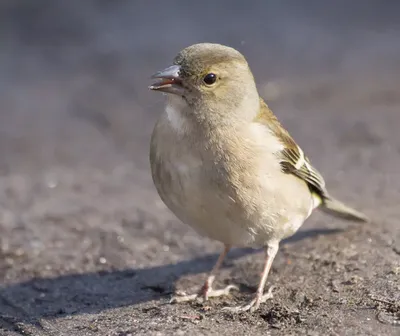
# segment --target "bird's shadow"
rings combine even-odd
[[[15,326],[15,323],[21,322],[35,324],[43,318],[52,318],[85,313],[97,313],[108,309],[126,306],[131,306],[168,296],[174,292],[174,281],[184,275],[204,273],[211,269],[218,256],[216,253],[170,264],[146,268],[68,275],[51,278],[37,278],[24,282],[0,287],[0,327],[6,328]],[[280,244],[286,244],[320,235],[334,234],[342,231],[338,229],[311,229],[301,231]],[[233,249],[228,256],[228,260],[237,259],[249,254],[257,253],[261,250],[247,249]]]

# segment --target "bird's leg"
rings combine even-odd
[[[207,301],[211,297],[216,297],[221,296],[228,295],[231,289],[237,289],[237,287],[233,285],[229,285],[222,289],[216,290],[212,289],[212,285],[215,279],[216,274],[220,268],[225,257],[230,249],[230,245],[225,245],[224,249],[220,255],[217,261],[212,270],[208,276],[204,284],[198,293],[189,295],[182,295],[174,297],[171,301],[171,303],[174,302],[174,303],[191,301],[195,300],[199,298],[203,299],[203,301]]]
[[[222,289],[216,290],[212,288],[212,286],[216,276],[216,274],[220,268],[226,256],[230,249],[230,246],[226,245],[225,245],[224,249],[220,255],[217,261],[212,270],[208,276],[202,288],[201,289],[200,293],[202,296],[204,301],[206,301],[211,297],[216,297],[221,296],[228,295],[231,289],[238,289],[237,287],[233,285],[229,285]]]
[[[273,286],[269,289],[267,293],[264,294],[264,289],[266,281],[274,259],[277,253],[279,248],[279,242],[270,243],[266,249],[266,257],[264,266],[260,281],[256,292],[253,300],[246,305],[237,307],[226,307],[222,309],[233,312],[241,312],[248,311],[252,312],[256,311],[259,307],[261,303],[263,303],[269,299],[273,297],[272,292]]]

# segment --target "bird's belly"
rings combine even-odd
[[[223,184],[210,178],[210,174],[206,167],[193,158],[188,161],[188,156],[184,154],[185,160],[168,160],[168,164],[157,165],[157,170],[153,169],[153,178],[160,196],[169,209],[183,222],[191,227],[200,234],[223,243],[235,246],[252,247],[264,246],[275,234],[275,216],[272,216],[268,208],[268,202],[250,205],[230,194],[229,190]],[[268,195],[262,199],[268,201]]]
[[[203,157],[204,153],[193,147],[180,146],[178,151],[175,146],[166,146],[160,141],[157,146],[153,146],[152,159],[152,173],[154,183],[162,200],[167,206],[181,221],[190,226],[199,233],[212,239],[235,246],[245,246],[254,247],[265,246],[271,240],[279,240],[296,232],[309,214],[310,194],[306,185],[297,178],[282,173],[277,169],[262,167],[253,174],[248,172],[240,174],[239,181],[232,181],[231,177],[216,173],[217,167],[213,165],[213,161]],[[282,192],[281,189],[286,190],[289,185],[292,192]]]
[[[232,199],[212,181],[208,180],[205,176],[204,168],[200,165],[188,165],[187,163],[175,162],[174,165],[168,167],[164,165],[161,173],[159,177],[163,179],[169,181],[168,186],[163,183],[156,184],[159,193],[164,202],[168,207],[181,221],[190,226],[200,234],[227,244],[238,246],[249,246],[254,240],[253,234],[239,214],[240,209],[237,207]]]

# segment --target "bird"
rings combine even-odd
[[[272,298],[272,287],[264,294],[266,281],[281,240],[293,235],[311,214],[317,208],[337,217],[360,222],[369,222],[367,216],[337,200],[329,194],[323,177],[283,126],[259,94],[253,74],[244,56],[234,48],[214,43],[198,43],[181,50],[170,66],[152,76],[155,81],[148,89],[166,94],[165,108],[156,122],[151,138],[149,155],[152,179],[161,199],[177,218],[202,235],[222,243],[224,247],[216,263],[199,292],[174,297],[172,302],[182,302],[226,295],[238,287],[231,285],[219,290],[213,288],[213,283],[226,255],[232,247],[264,248],[266,255],[261,277],[253,298],[246,304],[226,309],[236,312],[247,311],[254,312],[267,300]]]

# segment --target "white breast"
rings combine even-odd
[[[165,110],[169,121],[171,125],[174,130],[180,133],[184,133],[188,131],[189,125],[184,114],[184,110],[188,107],[185,101],[181,97],[175,96],[171,96],[168,100]]]

